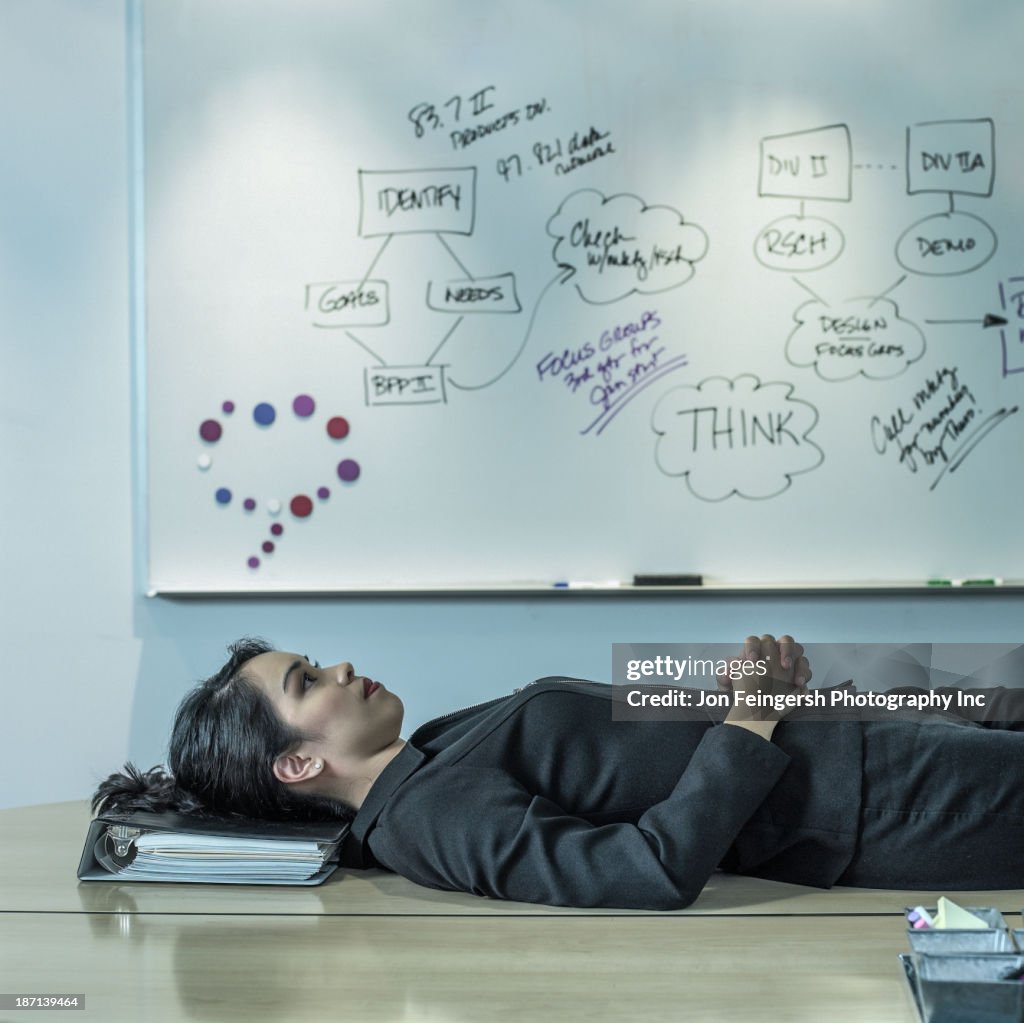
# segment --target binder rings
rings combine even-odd
[[[338,867],[341,847],[349,829],[348,822],[275,822],[236,818],[208,818],[172,813],[140,813],[99,815],[90,822],[77,876],[82,881],[211,883],[321,885]]]

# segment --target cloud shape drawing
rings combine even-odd
[[[861,375],[869,379],[887,379],[903,373],[909,365],[921,358],[926,348],[925,336],[917,325],[901,317],[897,305],[891,299],[867,296],[849,299],[831,305],[822,300],[814,299],[799,306],[793,315],[797,325],[788,338],[785,352],[787,360],[795,366],[812,367],[823,380],[842,381]]]
[[[783,382],[763,383],[751,373],[732,379],[712,376],[696,386],[678,386],[664,393],[652,413],[652,429],[658,436],[655,447],[655,463],[665,475],[684,477],[691,492],[700,499],[713,502],[736,496],[752,499],[768,499],[788,490],[794,476],[810,471],[822,463],[825,454],[809,437],[818,420],[818,410],[808,402],[793,397],[794,386]]]
[[[634,294],[654,294],[680,286],[695,274],[695,265],[707,253],[708,239],[702,227],[686,221],[678,211],[668,206],[648,206],[636,195],[620,194],[608,197],[595,190],[587,189],[570,194],[547,223],[547,233],[557,240],[552,253],[555,262],[567,272],[566,281],[571,279],[582,299],[593,304],[607,304]]]

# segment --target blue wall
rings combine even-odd
[[[762,597],[739,596],[615,597],[574,595],[527,599],[492,598],[304,600],[144,601],[138,606],[142,654],[131,733],[131,755],[150,760],[164,735],[184,680],[210,673],[219,662],[226,639],[245,634],[265,635],[281,646],[326,662],[350,659],[360,672],[379,678],[403,698],[410,726],[437,714],[509,691],[536,677],[556,673],[609,680],[612,642],[740,642],[749,632],[789,632],[805,643],[1018,642],[1022,598],[1008,594],[981,595]],[[167,672],[170,663],[177,665],[177,675]]]

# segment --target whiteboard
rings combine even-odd
[[[149,588],[158,593],[307,592],[551,586],[555,581],[630,581],[636,573],[696,573],[716,585],[909,583],[935,578],[1024,577],[1020,532],[1024,438],[1024,95],[1018,67],[1024,8],[1018,1],[822,4],[814,2],[548,0],[344,3],[321,0],[165,0],[145,6],[142,27],[145,334]]]

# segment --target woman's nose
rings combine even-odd
[[[335,670],[338,683],[343,685],[349,683],[354,676],[354,669],[351,663],[347,662],[341,662],[335,666]]]

